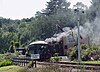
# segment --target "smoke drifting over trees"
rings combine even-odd
[[[96,45],[100,45],[100,0],[92,0],[91,4],[92,2],[92,6],[89,8],[88,12],[89,16],[88,14],[88,19],[86,23],[85,23],[83,27],[85,32],[90,38],[92,43]],[[89,20],[89,21],[88,22],[88,20]]]

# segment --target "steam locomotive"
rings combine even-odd
[[[67,31],[69,32],[64,32],[59,34],[59,35],[54,36],[56,37],[49,38],[44,41],[38,41],[30,43],[28,47],[28,54],[40,54],[40,58],[41,60],[48,59],[54,55],[56,53],[60,54],[58,55],[61,56],[66,55],[67,49],[71,47],[73,47],[77,45],[77,36],[74,34],[72,34],[72,31]],[[89,38],[88,37],[84,38],[80,36],[80,43],[84,44],[82,43],[88,44],[89,40],[88,42]]]
[[[39,54],[40,55],[40,59],[43,60],[48,59],[54,55],[56,53],[58,53],[60,57],[61,56],[66,55],[67,49],[71,47],[73,47],[77,45],[77,35],[75,34],[70,30],[70,31],[60,33],[60,34],[53,36],[55,37],[49,38],[48,38],[44,41],[37,41],[30,43],[26,49],[26,53],[29,55],[34,54]],[[89,38],[88,37],[84,37],[84,39],[80,34],[80,43],[83,43],[88,44],[89,40]]]

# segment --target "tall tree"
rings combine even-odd
[[[67,11],[69,6],[70,6],[70,3],[65,0],[50,0],[50,2],[47,2],[47,7],[45,11],[44,9],[44,14],[47,15],[51,15],[56,14],[63,13]]]
[[[99,17],[100,19],[100,0],[92,0],[91,3],[92,4],[89,9],[89,13],[88,17],[89,15],[89,20],[92,21],[94,21],[96,17]]]

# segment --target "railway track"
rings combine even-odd
[[[62,68],[72,68],[76,69],[83,68],[87,70],[100,70],[100,64],[82,64],[81,62],[81,64],[70,62],[59,62],[55,63],[45,62],[37,62],[37,65],[48,66],[52,65],[56,65]]]

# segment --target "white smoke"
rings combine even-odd
[[[63,28],[64,32],[56,34],[54,34],[54,36],[50,38],[48,38],[44,41],[48,42],[52,42],[51,43],[54,41],[58,42],[64,37],[66,37],[70,35],[71,33],[72,35],[72,31],[75,38],[77,34],[77,28],[76,27],[73,29],[71,31],[69,27],[65,27]]]
[[[54,41],[59,42],[62,38],[63,37],[68,36],[70,34],[71,30],[67,30],[69,31],[61,32],[63,33],[54,34],[54,36],[50,38],[48,38],[44,41],[49,42],[53,42]]]
[[[94,22],[91,23],[88,21],[84,24],[83,29],[85,35],[89,36],[90,40],[90,41],[92,44],[93,45],[100,45],[100,18],[96,17],[94,21]]]

